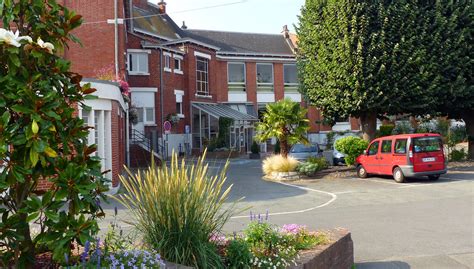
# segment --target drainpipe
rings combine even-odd
[[[118,53],[118,9],[118,0],[114,0],[114,39],[115,37],[114,44],[114,48],[115,68],[115,74],[116,78],[119,78],[119,72]]]
[[[164,146],[165,145],[163,128],[164,124],[164,109],[163,104],[164,100],[163,79],[163,48],[161,47],[159,48],[160,54],[160,62],[159,66],[160,70],[159,69],[160,77],[160,123],[161,137],[163,145]],[[162,158],[167,159],[167,156],[168,152],[164,152],[165,148],[164,147],[163,150],[163,154]]]
[[[128,104],[126,104],[126,120],[125,124],[126,132],[126,159],[127,167],[130,167],[130,144],[129,121],[129,108],[130,108]]]

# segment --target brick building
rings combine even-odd
[[[98,70],[112,64],[116,66],[116,73],[129,83],[131,91],[131,104],[138,118],[131,126],[131,151],[135,155],[131,160],[135,160],[140,149],[154,149],[167,156],[172,149],[183,152],[200,151],[217,136],[220,118],[229,118],[233,120],[228,139],[228,146],[239,149],[243,152],[249,151],[254,133],[254,125],[266,105],[286,97],[305,105],[299,92],[296,70],[295,39],[285,26],[281,34],[261,34],[187,29],[186,25],[178,26],[166,12],[166,3],[161,2],[156,5],[143,0],[88,1],[87,5],[81,1],[64,0],[64,4],[84,16],[84,25],[74,32],[82,42],[83,46],[73,45],[64,55],[72,61],[72,68],[86,77],[95,77]],[[331,127],[319,125],[320,114],[315,108],[309,107],[308,116],[311,122],[310,139],[316,142],[324,142],[324,132],[330,131]],[[359,130],[358,120],[353,119],[337,123],[333,128],[337,130]],[[166,132],[163,127],[165,120],[172,124]],[[116,145],[126,142],[119,140],[111,145]]]

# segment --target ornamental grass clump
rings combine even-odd
[[[206,151],[195,164],[187,165],[184,158],[179,164],[177,154],[173,152],[170,166],[157,167],[154,163],[145,171],[134,173],[127,169],[128,177],[119,177],[127,193],[119,196],[118,200],[131,211],[135,218],[134,225],[143,236],[145,243],[159,252],[165,260],[198,268],[222,268],[223,264],[217,250],[216,244],[210,242],[210,238],[220,233],[221,229],[234,211],[235,203],[224,206],[232,186],[224,188],[229,161],[217,175],[210,175],[205,159]]]
[[[297,160],[292,157],[286,157],[286,158],[281,155],[272,155],[264,160],[263,163],[262,167],[264,174],[268,176],[272,174],[274,172],[291,172],[295,171],[299,163]]]

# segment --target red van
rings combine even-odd
[[[370,174],[389,175],[393,175],[395,181],[400,183],[404,182],[406,177],[428,176],[430,180],[435,180],[439,178],[441,174],[445,174],[447,170],[441,137],[439,134],[425,133],[419,134],[410,134],[396,135],[377,138],[370,143],[366,151],[356,159],[357,174],[361,178],[365,178]]]

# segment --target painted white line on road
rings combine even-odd
[[[433,185],[435,184],[424,183],[420,183],[422,184],[413,184],[405,185],[397,188],[408,188],[417,187],[421,187]]]
[[[337,195],[340,194],[357,193],[359,191],[342,191],[340,192],[334,192],[332,193]]]
[[[308,191],[316,192],[324,194],[331,196],[331,199],[325,203],[317,206],[301,210],[270,213],[267,215],[272,216],[284,215],[297,214],[304,213],[320,208],[327,206],[333,202],[337,199],[337,195],[333,193],[314,189],[296,185],[280,182],[275,182],[277,183],[291,187],[292,187]],[[234,216],[230,218],[232,219],[249,218],[249,215],[246,215],[242,216]]]

